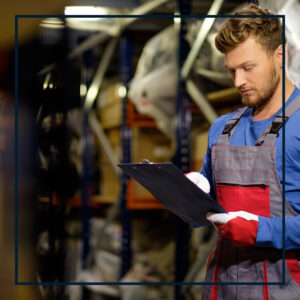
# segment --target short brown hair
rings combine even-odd
[[[273,54],[276,49],[282,44],[282,24],[279,18],[230,18],[220,29],[215,39],[215,44],[218,50],[223,53],[226,53],[234,48],[251,36],[265,49],[268,55]],[[249,6],[235,13],[235,15],[275,15],[268,10],[261,8],[254,4],[250,4]]]

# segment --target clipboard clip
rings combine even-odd
[[[143,159],[141,163],[146,164],[151,164],[151,162],[147,159]]]

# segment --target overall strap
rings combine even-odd
[[[224,127],[223,131],[221,135],[220,134],[217,141],[217,145],[229,145],[230,141],[230,137],[234,132],[236,129],[240,119],[244,113],[248,108],[249,107],[245,107],[243,108],[238,110],[230,120],[228,120]]]
[[[300,95],[299,95],[286,107],[285,112],[285,116],[284,120],[283,117],[282,113],[274,118],[273,122],[269,125],[256,142],[255,146],[261,146],[262,144],[266,146],[273,146],[276,140],[276,139],[279,135],[279,131],[283,124],[283,122],[286,123],[293,113],[300,109]]]

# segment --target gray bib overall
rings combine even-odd
[[[241,117],[247,108],[243,108],[236,113],[233,118],[226,123],[223,133],[219,136],[217,144],[212,150],[212,165],[214,186],[219,203],[228,211],[246,211],[258,215],[268,217],[274,216],[282,217],[282,192],[276,169],[274,143],[278,135],[278,131],[282,125],[282,116],[277,116],[257,141],[255,146],[230,146],[230,139]],[[275,282],[282,282],[282,251],[274,248],[252,247],[237,247],[230,240],[219,238],[216,249],[209,262],[206,278],[206,282],[248,282],[252,283]],[[218,285],[204,287],[202,299],[207,300],[257,300],[261,299],[300,300],[300,269],[298,261],[300,250],[290,250],[286,252],[285,273],[286,285]],[[296,97],[286,108],[285,121],[296,111],[300,108],[300,97]],[[296,216],[295,212],[285,199],[285,216]]]

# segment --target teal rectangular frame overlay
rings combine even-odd
[[[15,15],[15,85],[14,89],[15,93],[15,129],[14,133],[15,147],[15,178],[14,182],[15,186],[15,266],[15,285],[30,285],[34,286],[45,285],[96,285],[151,285],[155,286],[162,285],[185,285],[189,286],[194,285],[273,285],[285,285],[286,282],[285,277],[285,122],[283,122],[282,131],[283,146],[282,147],[282,159],[283,163],[282,172],[282,226],[282,282],[166,282],[152,283],[130,282],[20,282],[18,279],[18,199],[18,20],[22,18],[98,18],[161,18],[196,18],[200,19],[207,18],[281,18],[283,27],[282,38],[283,51],[282,86],[282,109],[283,119],[285,119],[285,15],[264,15],[260,16],[254,15],[108,15],[74,15],[70,16],[62,15]]]

